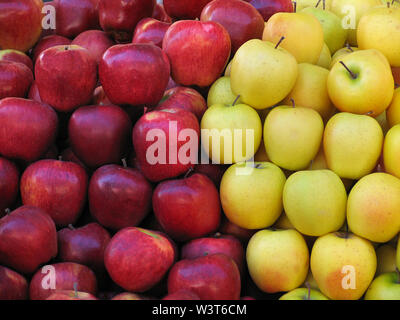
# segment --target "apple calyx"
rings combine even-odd
[[[188,177],[194,170],[193,166],[192,168],[191,166],[186,173],[185,172],[184,179],[188,178]]]
[[[344,63],[343,61],[339,61],[339,63],[343,65],[343,66],[349,73],[353,79],[357,79],[358,75],[357,77],[357,74],[353,73]]]
[[[238,95],[235,99],[233,103],[232,102],[232,106],[236,106],[235,105],[239,99],[240,97],[240,95]]]
[[[283,35],[278,42],[275,47],[276,50],[278,47],[285,38]]]

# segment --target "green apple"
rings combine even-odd
[[[389,173],[399,178],[400,178],[400,160],[399,162],[400,156],[400,124],[397,124],[390,129],[387,133],[385,137],[383,149],[383,157],[385,172]]]
[[[385,273],[380,275],[374,279],[367,291],[365,295],[365,300],[400,300],[400,273],[396,272]]]
[[[318,64],[317,65],[329,70],[330,68],[331,62],[332,60],[331,53],[326,43],[324,43],[319,59],[316,64]]]
[[[215,104],[220,104],[231,105],[236,100],[237,96],[234,95],[231,89],[230,81],[230,77],[225,76],[216,80],[210,88],[208,95],[207,102],[208,108]],[[240,97],[235,103],[240,104],[241,102]]]
[[[352,47],[348,46],[340,49],[333,54],[331,58],[331,62],[329,68],[329,69],[333,69],[331,68],[346,55],[359,50],[358,47]]]
[[[324,128],[323,121],[318,112],[312,109],[300,107],[279,106],[273,109],[268,115],[264,124],[264,135],[263,137],[267,154],[273,163],[285,169],[295,171],[307,168],[311,161],[317,154],[321,144]]]
[[[322,293],[332,300],[355,300],[360,299],[368,288],[374,276],[376,270],[377,260],[373,245],[367,240],[350,233],[342,232],[335,232],[319,237],[315,242],[311,252],[310,265],[312,273]]]
[[[396,248],[393,246],[389,244],[383,244],[376,249],[377,259],[377,267],[376,276],[377,276],[384,273],[397,271],[396,270]]]
[[[221,181],[220,190],[220,197],[223,210],[227,218],[233,223],[245,229],[261,229],[269,227],[278,219],[282,212],[282,194],[286,179],[285,175],[279,167],[269,162],[255,162],[253,167],[250,168],[246,167],[246,163],[240,163],[230,166],[225,172]]]
[[[320,292],[320,291],[312,289],[302,288],[297,288],[283,295],[278,299],[281,300],[330,300],[325,296]]]
[[[372,172],[377,163],[381,153],[383,142],[383,134],[382,129],[379,124],[374,118],[364,115],[359,115],[345,112],[341,112],[334,115],[327,123],[324,134],[323,143],[326,160],[329,168],[342,178],[354,179],[358,179]]]
[[[315,236],[321,236],[328,233],[339,230],[345,221],[347,196],[346,190],[344,185],[340,178],[333,172],[329,170],[307,170],[294,173],[288,178],[283,191],[283,201],[284,209],[288,218],[295,228],[304,235]]]
[[[291,54],[279,45],[276,47],[277,43],[254,39],[248,41],[239,48],[232,61],[231,74],[231,87],[234,94],[239,95],[243,102],[257,109],[263,109],[273,106],[285,98],[285,97],[292,89],[295,83],[298,73],[298,68],[296,60]]]
[[[307,275],[309,268],[309,251],[306,243],[302,235],[297,230],[261,230],[253,235],[248,244],[246,252],[246,258],[249,272],[252,279],[259,289],[268,293],[287,292],[299,287],[304,281]]]

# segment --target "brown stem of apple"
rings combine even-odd
[[[390,2],[387,2],[387,8],[390,8]]]
[[[78,298],[78,287],[77,289],[78,285],[75,281],[73,285],[74,291],[74,297],[77,298]]]
[[[275,47],[276,50],[278,47],[285,38],[283,35],[278,42]]]
[[[320,4],[321,0],[317,0],[319,1],[317,2],[315,8],[318,8],[319,4]]]
[[[58,161],[63,161],[62,156],[63,155],[59,155],[58,157]]]
[[[190,167],[186,173],[184,177],[186,179],[190,174],[191,173],[194,171],[193,167]]]
[[[262,165],[263,164],[259,163],[255,165],[254,168],[258,169],[262,167]]]
[[[396,272],[398,276],[398,280],[397,278],[399,285],[400,283],[400,272],[399,268],[396,267]]]
[[[6,208],[5,211],[6,215],[10,215],[11,211],[10,208]]]
[[[339,61],[339,63],[343,65],[344,67],[349,73],[353,79],[357,79],[357,74],[353,73],[344,63],[343,61]]]
[[[74,226],[72,224],[68,224],[68,228],[71,230],[75,230]]]
[[[232,106],[236,106],[235,105],[239,99],[240,97],[240,95],[238,95],[235,99],[233,103],[232,102]]]
[[[296,104],[295,106],[295,101],[292,97],[290,100],[292,103],[292,107],[295,108]]]
[[[371,111],[369,111],[363,115],[368,115],[366,116],[373,114],[373,113],[372,109]]]
[[[127,168],[128,167],[127,163],[126,158],[122,158],[124,159],[121,159],[121,161],[123,165],[124,168]]]
[[[305,284],[308,290],[307,299],[307,300],[311,300],[311,287],[308,281],[305,283]]]
[[[354,51],[348,42],[347,44],[346,42],[346,48],[352,52],[354,52]]]

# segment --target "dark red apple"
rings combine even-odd
[[[99,63],[105,51],[116,43],[104,32],[99,30],[88,30],[78,35],[72,42],[73,45],[78,45],[88,50],[97,63]]]
[[[201,300],[238,300],[240,297],[241,283],[240,274],[236,264],[231,258],[223,254],[214,254],[201,257],[191,260],[181,260],[174,265],[170,271],[168,278],[168,293],[172,294],[181,290],[190,290],[197,294]]]
[[[264,26],[264,20],[260,13],[251,5],[241,0],[232,0],[228,1],[224,0],[213,0],[205,6],[201,14],[200,21],[211,21],[219,23],[227,30],[231,38],[232,50],[232,55],[238,50],[240,46],[249,40],[254,39],[261,39],[263,34]]]
[[[25,65],[33,72],[33,64],[31,58],[29,57],[24,53],[20,51],[11,49],[6,49],[8,50],[0,50],[0,61],[10,61],[17,62],[21,63]]]
[[[155,286],[164,276],[173,264],[175,252],[170,240],[160,234],[145,229],[133,227],[129,227],[121,230],[112,238],[105,252],[105,266],[110,276],[115,283],[127,291],[139,293],[146,291]]]
[[[281,12],[293,12],[294,9],[293,4],[291,0],[244,0],[248,2],[258,10],[263,17],[265,21],[268,21],[271,16],[276,13]]]
[[[40,158],[40,160],[45,159],[58,159],[59,155],[58,148],[56,144],[53,144]]]
[[[203,9],[211,0],[163,0],[163,4],[166,12],[169,16],[175,19],[183,20],[184,19],[193,20],[200,17],[201,13]]]
[[[99,73],[100,81],[107,96],[112,103],[119,105],[156,105],[161,99],[169,81],[170,67],[168,59],[162,50],[158,47],[146,44],[128,44],[124,45],[117,45],[110,48],[105,52],[99,66]]]
[[[68,161],[73,162],[80,165],[85,169],[87,169],[86,165],[77,157],[70,147],[65,149],[64,149],[61,154],[61,159],[64,161]]]
[[[231,222],[227,219],[224,216],[218,231],[224,234],[231,235],[238,239],[244,243],[248,242],[252,236],[253,236],[256,231],[257,230],[251,230],[242,228]]]
[[[199,296],[195,293],[192,291],[184,289],[183,289],[170,294],[161,299],[164,300],[173,300],[177,301],[188,300],[200,300]]]
[[[172,21],[171,17],[169,17],[165,10],[164,6],[160,3],[157,3],[154,8],[152,16],[152,18],[156,19],[162,22],[171,23],[172,23]]]
[[[214,183],[217,188],[218,190],[222,179],[223,175],[226,170],[228,166],[218,164],[206,163],[198,163],[194,168],[194,172],[203,174],[210,178]]]
[[[0,3],[0,49],[13,49],[25,52],[32,48],[39,38],[42,31],[42,20],[43,16],[42,12],[43,2],[42,0],[2,0]]]
[[[221,213],[220,201],[218,191],[212,181],[204,175],[200,174],[193,174],[193,175],[179,179],[164,181],[157,185],[153,195],[153,209],[157,219],[166,233],[175,240],[181,241],[185,241],[205,236],[216,231],[219,225]]]
[[[160,110],[167,108],[171,108],[175,107],[184,109],[191,112],[201,121],[202,117],[204,113],[207,109],[207,104],[203,96],[194,89],[185,87],[175,87],[164,92],[164,96],[161,102],[155,109]]]
[[[27,281],[23,276],[16,272],[4,266],[0,266],[0,300],[24,300],[28,299],[28,285]]]
[[[137,162],[140,169],[147,179],[153,182],[156,182],[170,178],[176,177],[188,171],[197,161],[200,132],[199,124],[196,116],[192,113],[183,109],[177,108],[168,108],[146,113],[138,120],[133,129],[133,144],[136,155]]]
[[[0,218],[4,216],[5,212],[5,209],[10,208],[15,202],[18,195],[19,189],[19,171],[15,164],[7,159],[0,156],[0,196],[1,194],[0,201]]]
[[[242,300],[247,301],[245,300],[250,301],[256,300],[254,297],[248,296],[244,296],[239,299]]]
[[[101,273],[105,270],[104,265],[104,252],[111,238],[109,232],[97,223],[90,223],[82,227],[75,229],[72,225],[67,228],[61,229],[58,233],[58,256],[61,262],[73,262],[85,265],[87,266],[96,272]]]
[[[114,165],[106,165],[96,170],[92,176],[90,181],[88,194],[89,198],[90,212],[97,221],[105,227],[117,230],[127,227],[137,226],[147,215],[151,211],[152,191],[152,187],[139,170],[131,168]]]
[[[0,100],[4,98],[11,97],[16,97],[25,98],[33,81],[33,75],[31,70],[25,65],[21,63],[10,61],[3,60],[2,62],[0,59]]]
[[[134,32],[132,43],[145,43],[152,44],[156,45],[161,48],[164,36],[166,32],[171,25],[171,23],[162,22],[153,18],[143,18],[137,25]]]
[[[46,299],[59,290],[76,290],[80,292],[85,292],[95,296],[97,292],[97,280],[93,271],[86,266],[71,262],[62,262],[60,263],[52,264],[38,270],[31,279],[29,290],[30,300],[44,300]]]
[[[231,42],[229,34],[223,26],[215,22],[207,22],[187,20],[176,22],[169,28],[165,35],[162,47],[170,60],[171,66],[172,77],[175,82],[184,86],[194,86],[205,87],[209,86],[220,77],[227,63],[231,53]]]
[[[152,299],[146,296],[141,295],[134,293],[127,292],[123,292],[123,293],[118,294],[114,296],[111,300],[152,300]]]
[[[43,103],[42,102],[38,88],[35,81],[33,81],[28,93],[28,99],[41,103]]]
[[[49,261],[57,255],[57,234],[55,224],[48,214],[38,208],[30,206],[22,206],[0,219],[0,264],[14,269],[19,272],[28,274],[34,272],[40,265]]]
[[[35,63],[40,54],[47,49],[55,46],[64,45],[69,45],[71,44],[71,40],[65,37],[64,37],[57,35],[48,35],[50,36],[43,37],[37,44],[34,48],[32,54],[33,58],[33,62]]]
[[[47,49],[40,54],[36,62],[35,69],[35,78],[42,101],[49,104],[58,111],[63,112],[68,112],[72,111],[80,106],[87,104],[91,101],[93,92],[97,83],[97,64],[87,49],[74,45],[68,46],[57,46]]]
[[[57,290],[53,293],[47,298],[44,300],[98,300],[95,296],[89,293],[71,290]]]
[[[86,172],[81,166],[76,163],[56,160],[40,160],[30,165],[24,172],[21,179],[20,185],[22,201],[26,205],[31,205],[42,209],[48,213],[53,219],[57,226],[64,226],[75,223],[83,209],[86,199],[88,180]]]
[[[138,22],[145,17],[151,17],[155,6],[156,0],[99,0],[99,18],[102,29],[107,32],[112,34],[115,39],[119,42],[125,42],[130,41],[134,30]]]
[[[34,161],[40,158],[50,147],[54,142],[57,132],[58,120],[56,112],[49,106],[30,100],[19,98],[7,98],[0,101],[0,154],[10,159],[19,159],[27,161]]]

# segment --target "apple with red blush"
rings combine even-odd
[[[154,8],[152,16],[152,18],[156,19],[162,22],[171,23],[172,23],[172,18],[167,14],[163,5],[164,4],[158,3],[157,3]]]
[[[170,294],[168,294],[161,299],[164,300],[173,300],[177,301],[188,300],[200,300],[199,296],[197,294],[190,290],[183,289]]]
[[[28,56],[24,53],[20,51],[11,49],[6,49],[8,50],[0,50],[0,61],[10,61],[17,62],[21,63],[25,65],[33,72],[33,63],[30,57]]]
[[[50,35],[42,38],[36,45],[33,49],[32,52],[33,62],[35,63],[40,54],[47,49],[48,49],[55,46],[64,45],[66,46],[71,44],[71,40],[65,37],[58,35]]]
[[[24,276],[4,266],[0,266],[0,300],[28,300],[28,283]]]
[[[265,21],[268,21],[270,17],[276,13],[281,12],[289,12],[289,13],[294,11],[294,7],[292,1],[290,0],[243,0],[248,2],[258,10],[263,17]]]
[[[171,25],[171,23],[162,22],[153,18],[143,18],[137,25],[134,32],[132,43],[153,44],[161,48],[164,36],[166,32]]]
[[[11,207],[15,202],[17,198],[19,191],[19,175],[20,177],[19,171],[16,165],[12,162],[4,157],[0,157],[0,192],[1,196],[0,201],[0,218],[6,214],[5,210]]]
[[[201,13],[203,9],[208,3],[213,0],[163,0],[163,5],[166,12],[169,16],[175,19],[180,20],[193,20],[200,17]]]
[[[99,63],[105,51],[116,43],[103,31],[99,30],[88,30],[79,34],[72,42],[73,45],[77,45],[82,47],[88,50],[97,63]]]
[[[33,75],[31,70],[24,64],[17,62],[5,60],[0,60],[0,100],[9,97],[14,97],[25,98],[27,95],[31,85],[33,81]]]

